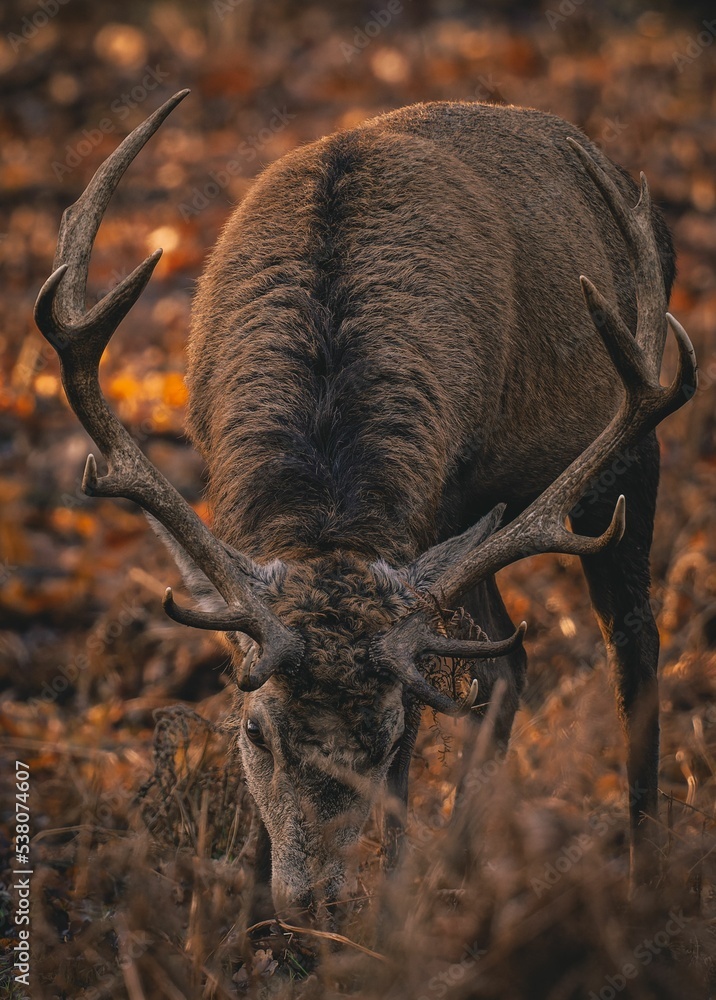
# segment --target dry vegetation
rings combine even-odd
[[[73,0],[37,28],[35,3],[6,5],[2,14],[0,144],[2,301],[0,305],[0,727],[0,855],[11,866],[14,760],[27,761],[32,774],[34,998],[137,1000],[263,995],[458,998],[699,998],[716,995],[716,701],[716,505],[714,428],[716,293],[716,65],[696,8],[674,16],[634,10],[628,19],[605,18],[588,2],[551,25],[544,11],[502,19],[436,12],[430,3],[407,5],[362,49],[354,32],[370,20],[369,7],[240,2],[204,5],[161,2],[110,7]],[[645,169],[677,239],[681,273],[671,306],[695,341],[703,380],[695,400],[661,428],[663,472],[654,549],[654,599],[662,640],[662,883],[628,901],[623,748],[606,675],[604,654],[576,559],[540,556],[503,573],[507,606],[529,621],[530,681],[507,763],[498,766],[481,747],[465,762],[457,723],[426,719],[412,771],[409,841],[402,869],[390,881],[382,878],[377,833],[368,830],[362,848],[361,896],[341,927],[344,942],[266,924],[249,931],[253,813],[221,727],[232,696],[225,658],[211,639],[163,619],[158,599],[177,573],[131,506],[82,498],[78,481],[89,442],[65,405],[54,360],[32,325],[32,301],[50,267],[59,215],[122,135],[172,92],[188,84],[194,92],[132,169],[99,236],[91,295],[110,287],[156,244],[167,250],[151,286],[109,350],[102,376],[113,405],[156,462],[201,511],[201,465],[183,440],[183,348],[193,281],[222,221],[260,167],[305,140],[389,108],[432,97],[501,100],[553,110],[578,124],[630,170]],[[468,790],[458,819],[448,826],[457,773],[468,768]],[[15,930],[4,898],[0,947],[12,949]],[[136,98],[150,66],[161,83]],[[625,609],[624,628],[639,628],[639,609]],[[24,995],[9,984],[9,958],[3,958],[7,997]]]

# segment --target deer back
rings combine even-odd
[[[228,541],[255,554],[302,555],[343,547],[402,560],[467,526],[496,499],[524,503],[539,492],[601,429],[615,410],[619,393],[607,355],[585,308],[577,275],[590,273],[633,329],[636,318],[634,288],[623,240],[590,179],[578,168],[565,139],[579,130],[554,116],[524,109],[444,103],[409,107],[298,149],[267,169],[227,224],[199,285],[190,348],[190,430],[208,461],[217,532]],[[639,195],[634,183],[580,135],[580,139],[634,204]],[[667,283],[671,282],[668,234],[657,214]]]

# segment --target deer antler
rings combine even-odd
[[[423,610],[418,610],[405,617],[377,636],[371,645],[371,658],[396,676],[409,690],[416,699],[445,714],[458,714],[470,709],[477,696],[477,681],[473,679],[470,692],[463,703],[459,704],[430,684],[422,675],[416,665],[416,660],[428,655],[446,658],[473,659],[492,659],[505,655],[521,645],[527,628],[527,623],[523,621],[511,637],[498,641],[455,639],[435,633],[427,622]]]
[[[583,147],[572,139],[568,141],[600,191],[626,242],[635,279],[638,311],[636,336],[632,335],[615,306],[607,302],[585,275],[580,277],[582,291],[593,322],[613,362],[626,392],[620,408],[606,428],[529,507],[506,525],[483,540],[479,524],[466,532],[467,541],[474,530],[477,545],[466,545],[467,555],[443,572],[430,589],[447,608],[478,583],[514,562],[537,553],[556,552],[586,556],[618,543],[625,529],[625,498],[619,496],[609,529],[596,539],[567,531],[564,521],[583,495],[590,481],[600,473],[614,454],[637,443],[660,422],[692,397],[697,386],[697,367],[693,348],[683,327],[666,310],[667,302],[660,262],[652,226],[649,189],[642,173],[640,198],[635,208],[629,210],[616,186]],[[396,622],[373,642],[375,658],[398,676],[413,690],[416,698],[443,711],[455,712],[459,706],[427,684],[415,667],[415,659],[436,649],[425,639],[430,630],[422,612],[417,612]],[[670,386],[661,387],[659,380],[666,330],[665,318],[675,336],[679,352],[678,370]]]
[[[247,684],[256,688],[282,664],[299,662],[303,642],[262,603],[255,588],[261,572],[246,556],[237,554],[214,536],[175,489],[148,460],[106,404],[98,382],[99,361],[113,333],[143,291],[163,251],[157,250],[89,311],[85,312],[86,281],[93,242],[110,199],[128,166],[174,108],[190,91],[184,90],[176,94],[129,135],[97,171],[81,197],[63,214],[55,259],[55,270],[40,290],[35,309],[36,325],[59,354],[63,385],[72,408],[108,463],[108,473],[99,479],[94,455],[88,455],[83,481],[83,491],[91,496],[122,497],[134,501],[163,525],[211,581],[228,605],[225,612],[218,614],[183,611],[174,604],[170,593],[165,600],[166,612],[176,620],[206,628],[240,631],[248,635],[263,648],[260,663]]]

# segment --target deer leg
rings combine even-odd
[[[473,794],[479,794],[479,788],[495,770],[506,754],[514,719],[525,680],[527,661],[525,649],[521,645],[509,654],[490,661],[472,661],[472,674],[478,681],[477,707],[470,710],[468,744],[465,748],[452,817],[452,824],[460,824],[463,803]],[[463,606],[473,619],[487,634],[491,641],[514,633],[514,627],[503,602],[494,578],[490,577],[468,593],[463,601]],[[479,760],[475,759],[476,740],[489,710],[495,686],[500,679],[505,682],[490,723],[493,727],[485,746],[480,748]]]
[[[626,532],[618,547],[582,559],[593,605],[606,645],[609,667],[627,747],[627,772],[629,788],[631,877],[633,886],[650,880],[658,872],[658,801],[659,731],[657,671],[659,647],[658,632],[650,604],[650,576],[649,555],[659,474],[659,453],[653,432],[642,444],[617,458],[600,476],[570,517],[577,530],[599,532],[601,524],[609,521],[615,496],[623,492],[627,499]]]
[[[507,682],[495,720],[492,738],[495,757],[502,757],[506,753],[513,723],[525,681],[527,662],[525,649],[521,646],[508,654],[491,661],[473,661],[473,673],[479,683],[477,703],[480,707],[471,711],[470,716],[476,726],[481,725],[487,712],[495,683],[502,678]],[[514,627],[496,584],[494,577],[490,577],[475,588],[463,599],[463,606],[491,640],[497,640],[513,633]]]
[[[391,765],[387,779],[388,802],[385,814],[384,826],[386,863],[389,868],[393,868],[398,861],[405,828],[408,800],[410,763],[414,749],[421,718],[421,706],[413,702],[405,707],[405,729],[399,748]]]

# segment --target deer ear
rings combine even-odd
[[[180,570],[186,586],[198,604],[201,610],[209,612],[220,612],[226,610],[226,602],[207,577],[165,527],[150,514],[145,511],[145,516],[155,533],[167,547]],[[235,561],[242,578],[259,590],[272,586],[276,588],[281,586],[286,572],[286,564],[277,559],[267,564],[258,564],[245,555],[224,544],[224,548]]]
[[[506,504],[499,504],[493,510],[464,532],[446,540],[430,548],[409,565],[401,570],[400,574],[416,589],[427,589],[452,565],[460,562],[499,527],[506,507]]]
[[[218,612],[226,609],[226,603],[219,593],[206,576],[196,565],[183,548],[174,538],[164,526],[151,515],[145,512],[146,518],[155,533],[165,545],[171,554],[181,573],[187,589],[202,610],[209,612]]]

